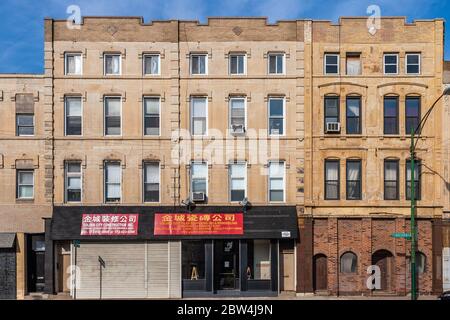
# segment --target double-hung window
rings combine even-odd
[[[65,132],[66,136],[78,135],[82,135],[82,104],[81,97],[65,97]]]
[[[284,161],[270,161],[269,164],[269,202],[283,202],[285,195],[284,188],[285,190],[285,165]]]
[[[158,162],[145,162],[143,168],[144,166],[144,181],[143,179],[144,184],[143,188],[144,192],[144,202],[160,202],[160,166]]]
[[[349,96],[346,100],[346,130],[347,134],[361,134],[361,97],[357,96]]]
[[[421,182],[420,184],[421,178],[421,161],[416,159],[415,158],[414,165],[415,163],[414,170],[414,185],[415,193],[414,191],[415,199],[416,200],[420,200],[421,198]],[[411,199],[411,161],[410,159],[406,161],[406,199],[409,200]]]
[[[191,193],[198,193],[202,192],[203,193],[207,196],[208,173],[208,167],[206,162],[192,162],[191,165]]]
[[[65,74],[68,75],[81,75],[82,73],[82,54],[80,53],[66,53],[65,56]]]
[[[143,67],[144,75],[159,75],[160,73],[160,55],[158,54],[144,54],[143,57]]]
[[[65,164],[65,202],[81,202],[82,192],[82,182],[81,161],[67,161]]]
[[[399,133],[398,122],[398,97],[394,96],[385,96],[384,99],[384,134],[397,134]]]
[[[406,119],[405,130],[406,130],[405,134],[408,135],[413,131],[415,132],[420,121],[420,105],[421,107],[420,97],[412,96],[407,96],[405,100],[405,110],[406,114],[405,121]]]
[[[108,136],[121,135],[121,97],[104,97],[104,113],[105,117],[104,121],[105,131],[105,135]]]
[[[324,107],[325,109],[324,114],[325,130],[327,133],[328,129],[328,124],[331,123],[340,123],[339,106],[339,96],[325,96],[324,101]],[[331,131],[334,132],[339,131],[337,130],[335,131]]]
[[[17,136],[33,136],[34,134],[34,114],[16,114],[16,128]]]
[[[419,53],[407,53],[405,57],[406,69],[406,74],[412,74],[416,75],[421,73],[421,54]]]
[[[347,160],[346,165],[346,188],[347,200],[360,200],[362,192],[361,191],[361,160]]]
[[[384,66],[383,65],[384,70],[384,74],[398,74],[398,54],[396,53],[391,53],[389,54],[384,54],[383,58],[383,62]]]
[[[117,161],[107,161],[104,165],[104,179],[105,191],[105,202],[121,202],[121,182],[122,176],[121,169],[121,163]]]
[[[340,194],[340,184],[339,175],[340,171],[339,168],[340,164],[339,160],[325,160],[325,200],[338,200],[340,197],[339,192]]]
[[[229,55],[229,73],[232,75],[244,75],[245,73],[246,55],[241,53],[241,54],[234,53]]]
[[[104,57],[104,74],[107,75],[120,75],[121,73],[121,54],[105,54]]]
[[[399,182],[398,184],[399,176],[399,160],[385,160],[384,163],[384,200],[399,200]]]
[[[190,57],[190,67],[191,75],[206,75],[208,72],[207,60],[208,56],[207,54],[191,54]]]
[[[144,103],[144,135],[149,135],[158,136],[160,133],[160,97],[144,97],[143,101]]]
[[[233,97],[229,99],[230,117],[230,129],[232,134],[241,134],[245,132],[246,122],[246,109],[245,111],[246,106],[245,97]]]
[[[269,109],[269,135],[284,135],[285,118],[285,99],[281,97],[269,97],[268,105]]]
[[[202,136],[207,135],[207,114],[208,114],[207,110],[208,106],[206,97],[191,97],[191,134],[195,136]]]
[[[335,54],[329,53],[324,55],[324,73],[327,75],[335,75],[339,74],[339,54]]]
[[[17,199],[33,199],[34,197],[34,170],[18,170],[17,173]]]
[[[284,74],[285,72],[285,65],[284,67],[285,59],[285,54],[283,53],[269,53],[268,56],[268,73],[271,74]]]
[[[230,196],[230,201],[234,202],[241,201],[246,197],[246,162],[237,162],[229,164],[229,174]]]

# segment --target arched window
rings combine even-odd
[[[340,272],[343,273],[356,273],[357,269],[357,256],[352,252],[346,252],[341,256],[340,261]]]

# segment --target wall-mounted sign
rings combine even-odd
[[[82,216],[81,235],[91,236],[98,235],[124,236],[129,235],[138,235],[138,214],[83,214]]]
[[[154,219],[154,235],[243,235],[244,231],[243,226],[243,213],[182,213],[178,214],[160,213],[156,213]]]

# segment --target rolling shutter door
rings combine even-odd
[[[169,276],[169,298],[182,298],[181,287],[181,282],[182,284],[181,275],[181,241],[173,242],[169,242],[169,255],[170,259]]]
[[[121,243],[115,242],[81,242],[80,248],[77,248],[77,263],[80,273],[80,288],[77,288],[76,294],[76,298],[80,299],[91,298],[98,299],[100,296],[100,264],[98,260],[99,255],[105,262],[105,268],[102,269],[102,298],[145,298],[147,292],[145,284],[145,242],[126,242]]]
[[[0,299],[16,299],[16,253],[14,248],[8,249],[0,248]]]

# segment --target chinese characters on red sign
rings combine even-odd
[[[243,213],[216,213],[190,214],[179,213],[181,214],[156,213],[154,220],[154,235],[243,235]]]
[[[100,235],[123,236],[128,235],[138,235],[138,214],[83,214],[82,216],[81,235],[85,235],[89,236]]]

